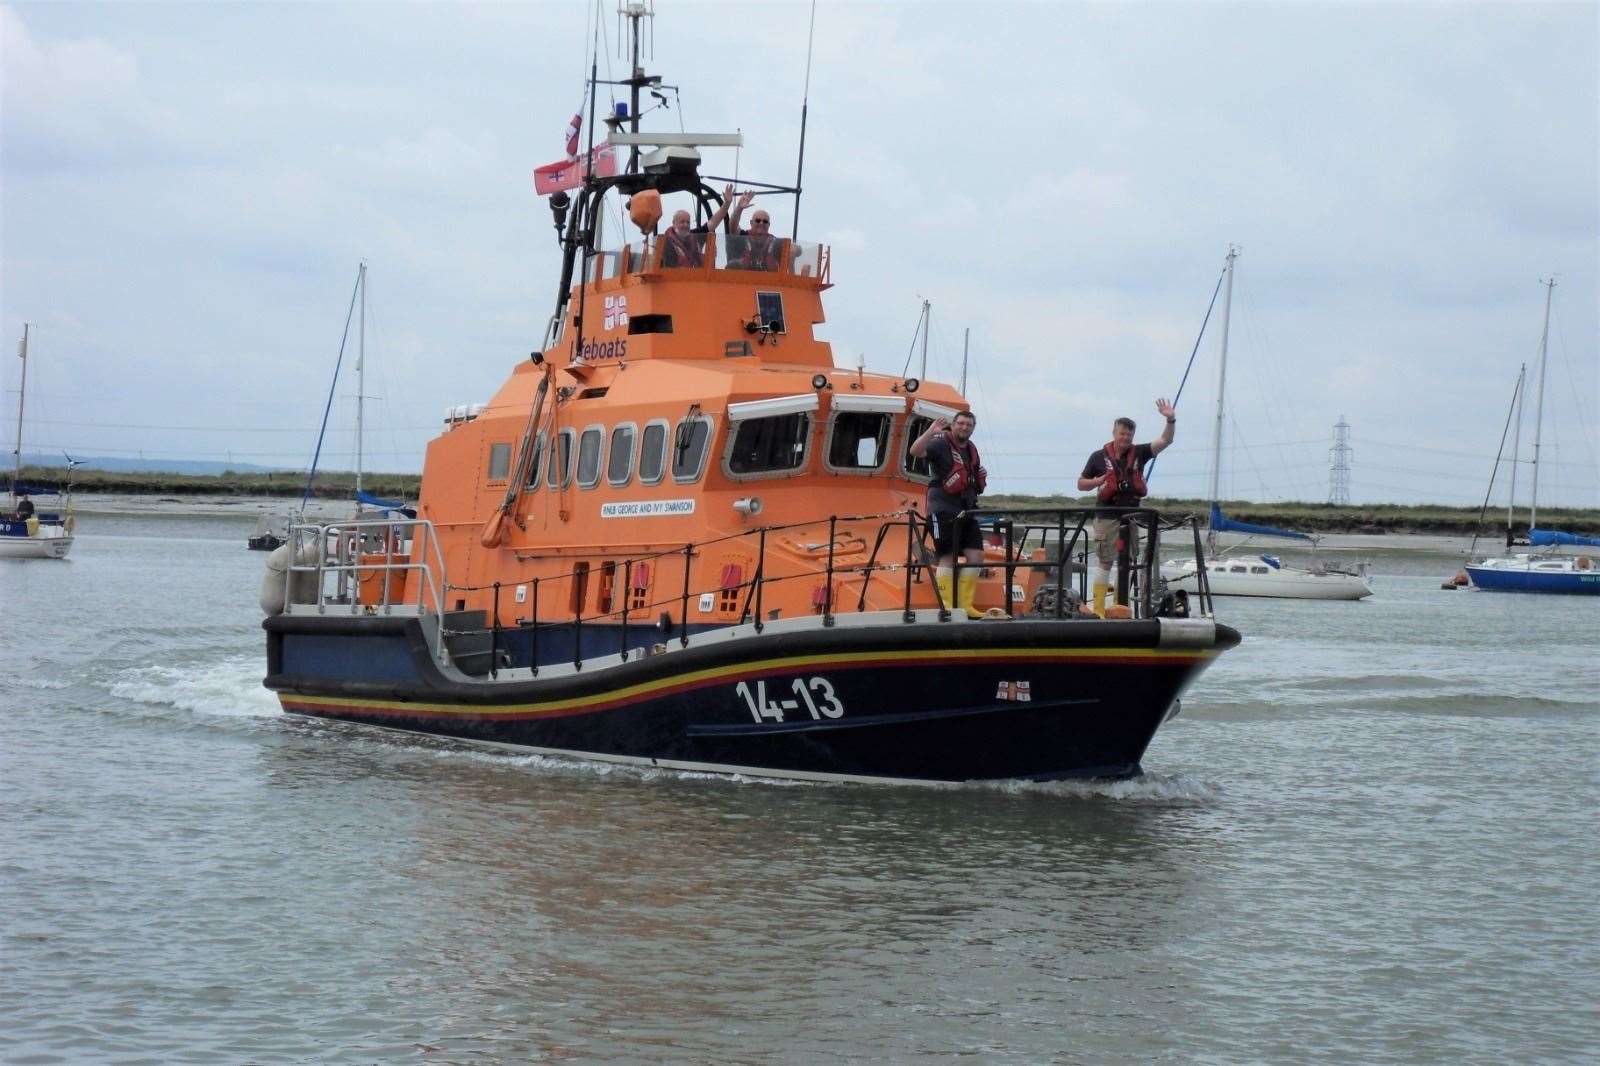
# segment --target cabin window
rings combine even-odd
[[[638,466],[639,481],[643,484],[655,484],[661,481],[665,470],[666,448],[668,425],[664,422],[657,421],[645,425],[641,439]]]
[[[528,488],[536,488],[540,481],[546,439],[544,434],[540,432],[533,445],[533,454],[528,469]]]
[[[633,448],[635,433],[635,428],[632,423],[617,425],[612,431],[607,466],[607,482],[614,486],[626,485],[631,478],[633,465]]]
[[[909,477],[925,480],[931,477],[929,462],[926,456],[919,458],[911,454],[910,447],[927,429],[932,424],[932,418],[920,415],[913,415],[907,419],[906,428],[905,446],[902,458],[902,469]]]
[[[709,418],[697,417],[679,423],[673,446],[672,459],[672,473],[675,481],[686,483],[697,481],[702,474],[711,434],[711,424]]]
[[[1252,566],[1250,572],[1254,574],[1265,574],[1269,573],[1269,568],[1265,566]]]
[[[1213,572],[1218,573],[1226,573],[1226,567],[1219,565],[1212,567]]]
[[[1230,573],[1248,573],[1248,567],[1241,565],[1234,565],[1230,567]]]
[[[881,468],[886,461],[892,420],[890,414],[870,412],[841,412],[834,415],[828,454],[828,466],[833,469],[851,471],[873,471]]]
[[[600,476],[601,452],[604,440],[604,429],[598,426],[589,426],[583,432],[578,445],[577,481],[580,488],[592,488],[597,484]]]
[[[507,479],[509,475],[511,454],[511,443],[495,443],[490,446],[488,473],[488,481],[499,481]]]
[[[557,440],[557,446],[551,447],[549,453],[546,481],[548,487],[554,490],[567,487],[571,483],[573,453],[576,434],[572,429],[562,429]]]
[[[727,464],[730,474],[737,476],[796,471],[804,465],[811,418],[805,412],[761,418],[749,418],[736,423],[728,449]]]

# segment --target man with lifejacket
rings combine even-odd
[[[1119,512],[1105,508],[1136,508],[1147,494],[1144,471],[1149,462],[1172,443],[1175,429],[1175,408],[1166,398],[1158,398],[1155,406],[1167,421],[1160,437],[1148,443],[1135,445],[1132,441],[1137,427],[1131,418],[1120,417],[1115,420],[1112,440],[1090,455],[1076,485],[1079,491],[1095,491],[1097,500],[1102,506],[1092,524],[1098,568],[1094,580],[1092,605],[1096,615],[1105,616],[1111,593],[1110,571],[1118,553],[1119,527],[1126,533],[1128,558],[1135,559],[1138,553],[1138,529],[1132,523],[1122,526]]]
[[[964,511],[976,508],[978,496],[986,489],[987,473],[970,438],[975,426],[975,416],[969,411],[961,411],[951,421],[939,416],[910,446],[911,456],[928,459],[931,477],[927,492],[927,510],[937,553],[936,582],[944,604],[964,610],[969,618],[979,618],[983,615],[973,605],[983,554],[982,538],[975,517],[957,518]],[[955,556],[960,551],[964,560],[959,582],[954,579]]]
[[[662,266],[667,267],[700,267],[704,263],[705,235],[721,224],[726,216],[733,201],[732,184],[724,186],[723,198],[706,223],[698,227],[691,227],[691,217],[689,211],[680,209],[673,213],[671,224],[662,238]]]

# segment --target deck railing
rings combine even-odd
[[[763,526],[697,542],[640,552],[594,550],[575,557],[566,572],[474,585],[448,582],[438,536],[429,520],[364,520],[290,527],[291,564],[286,575],[288,613],[371,615],[409,613],[438,620],[429,637],[440,662],[449,661],[451,644],[474,639],[487,645],[483,672],[494,676],[509,665],[507,652],[526,649],[526,660],[515,664],[537,674],[541,665],[570,660],[576,670],[599,656],[616,653],[623,661],[660,650],[672,639],[687,648],[697,633],[739,625],[765,630],[770,591],[787,582],[822,580],[812,593],[811,610],[828,627],[843,613],[883,612],[892,601],[902,623],[915,623],[914,586],[927,584],[942,622],[953,615],[928,573],[937,564],[927,517],[914,510]],[[1006,617],[1071,618],[1087,598],[1089,527],[1098,512],[1092,508],[970,511],[1002,549],[1002,558],[969,565],[956,558],[956,576],[975,565],[1003,571]],[[1141,531],[1139,556],[1132,559],[1123,537],[1116,602],[1128,604],[1135,619],[1164,613],[1211,614],[1209,589],[1202,564],[1197,606],[1158,597],[1160,533],[1187,527],[1197,559],[1204,560],[1198,518],[1189,514],[1169,521],[1149,508],[1117,511],[1123,522]],[[751,572],[710,574],[707,553],[720,546],[744,545]],[[1019,611],[1017,574],[1029,570],[1044,573],[1039,593]],[[690,623],[691,604],[712,597],[707,623]],[[479,619],[462,608],[469,599],[486,607]],[[819,535],[814,542],[794,539],[809,528]],[[565,610],[550,610],[553,596],[565,602]],[[509,599],[513,621],[504,621]],[[781,557],[780,573],[768,570]]]

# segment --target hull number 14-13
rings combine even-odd
[[[756,680],[754,689],[746,682],[740,681],[736,687],[736,692],[745,702],[755,722],[760,723],[766,721],[785,722],[785,711],[799,712],[802,708],[815,720],[824,718],[835,719],[842,717],[845,712],[830,682],[821,676],[807,679],[794,678],[790,688],[796,697],[779,700],[769,698],[765,680]]]

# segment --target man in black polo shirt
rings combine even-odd
[[[931,477],[927,493],[927,509],[938,555],[936,581],[945,605],[962,608],[970,619],[983,617],[973,605],[983,554],[981,535],[975,517],[956,518],[962,511],[973,509],[985,487],[987,471],[981,466],[977,451],[970,438],[976,423],[971,411],[961,411],[950,422],[940,416],[909,446],[911,456],[928,459]],[[955,553],[963,554],[963,568],[958,586],[952,591]]]
[[[1156,401],[1157,410],[1166,420],[1163,435],[1150,443],[1134,445],[1133,440],[1136,426],[1132,418],[1122,417],[1115,420],[1112,440],[1090,456],[1077,483],[1079,491],[1095,491],[1099,502],[1109,508],[1137,507],[1147,492],[1144,476],[1145,466],[1173,442],[1176,418],[1174,406],[1163,397]],[[1097,615],[1104,618],[1110,593],[1110,569],[1117,555],[1119,517],[1116,512],[1101,510],[1094,519],[1093,530],[1098,568],[1094,583],[1092,604]],[[1138,552],[1138,531],[1131,523],[1127,528],[1129,558],[1135,558]]]

